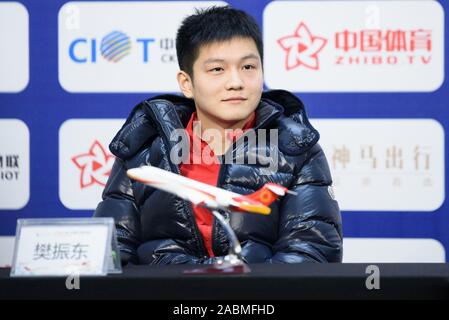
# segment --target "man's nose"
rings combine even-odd
[[[231,70],[228,80],[226,84],[226,89],[229,90],[240,90],[243,88],[244,84],[240,74],[239,74],[238,70]]]

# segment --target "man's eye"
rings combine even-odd
[[[208,71],[215,72],[219,72],[223,71],[223,68],[221,67],[216,67],[211,69]]]
[[[253,65],[246,65],[243,67],[246,71],[247,70],[255,69],[255,66]]]

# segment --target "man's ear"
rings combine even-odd
[[[177,79],[180,89],[186,98],[193,98],[193,84],[192,80],[189,75],[185,72],[181,70],[182,71],[179,71],[177,75]]]

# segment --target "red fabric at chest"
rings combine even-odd
[[[217,185],[217,181],[220,169],[220,164],[217,158],[206,142],[197,137],[198,141],[200,141],[200,150],[194,150],[193,142],[193,122],[197,120],[196,112],[194,112],[191,117],[187,126],[186,131],[190,139],[190,159],[189,163],[182,163],[180,166],[180,171],[181,175],[213,186]],[[214,253],[212,247],[212,239],[213,217],[212,213],[207,209],[203,207],[195,207],[194,205],[193,209],[196,221],[200,232],[204,241],[205,246],[210,257],[214,257]],[[196,156],[195,160],[200,159],[201,155],[205,153],[211,156],[207,157],[214,160],[212,164],[201,161],[192,161]],[[254,112],[244,127],[243,131],[253,127],[255,122]]]

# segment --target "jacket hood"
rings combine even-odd
[[[179,95],[166,94],[156,96],[141,102],[132,110],[125,123],[116,135],[109,146],[112,153],[116,156],[125,160],[131,157],[148,142],[158,135],[169,137],[172,130],[185,127],[195,109],[194,101]],[[279,149],[288,155],[297,155],[310,149],[319,139],[319,134],[309,123],[303,103],[293,94],[284,90],[273,90],[262,93],[261,101],[256,110],[256,128],[263,128],[272,122],[277,121],[274,126],[279,128]]]

